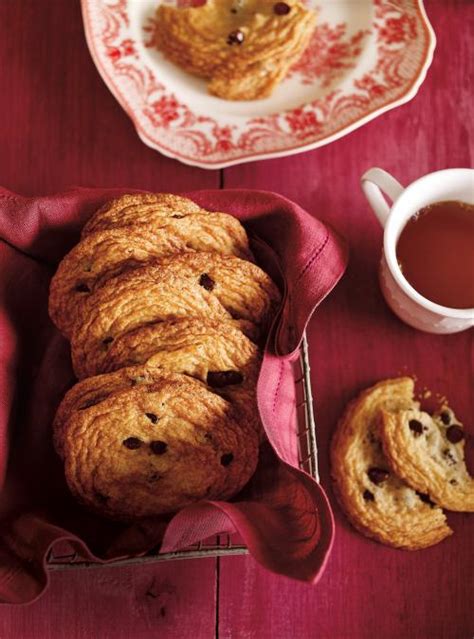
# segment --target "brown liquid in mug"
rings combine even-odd
[[[396,252],[399,265],[405,278],[421,295],[435,303],[448,307],[462,309],[474,307],[474,205],[456,201],[441,201],[428,206],[417,212],[408,222],[402,231],[397,244]]]

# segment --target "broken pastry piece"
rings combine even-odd
[[[382,409],[389,414],[417,409],[419,405],[413,400],[414,382],[410,377],[385,380],[364,391],[349,405],[336,430],[331,449],[332,474],[335,484],[335,490],[341,505],[353,525],[364,534],[390,546],[413,550],[424,548],[436,544],[452,533],[446,522],[445,514],[425,493],[414,490],[392,470],[388,459],[384,453],[380,439],[379,428]]]
[[[469,475],[464,458],[464,447],[465,435],[463,427],[452,411],[448,407],[444,407],[432,416],[425,412],[414,409],[391,412],[383,411],[380,432],[384,450],[392,469],[415,489],[428,495],[431,499],[442,507],[453,511],[474,512],[474,479]]]
[[[233,100],[250,100],[268,97],[304,51],[314,30],[316,22],[316,12],[307,9],[301,1],[274,2],[254,0],[208,0],[204,6],[179,9],[174,7],[160,5],[157,12],[155,43],[166,57],[190,73],[207,79],[209,92],[224,99]]]

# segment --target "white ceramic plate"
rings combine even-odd
[[[226,101],[207,94],[205,82],[186,73],[168,61],[151,45],[152,21],[159,0],[81,0],[87,41],[94,61],[105,82],[133,121],[139,136],[148,146],[185,163],[206,168],[220,168],[243,162],[292,154],[317,147],[337,139],[386,111],[411,99],[421,84],[431,61],[435,45],[435,37],[420,0],[307,0],[308,6],[319,9],[318,25],[308,48],[285,80],[268,99],[245,102]]]

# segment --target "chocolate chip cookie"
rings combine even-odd
[[[256,402],[256,386],[261,358],[260,350],[230,323],[223,323],[195,320],[182,320],[148,325],[124,335],[113,343],[103,366],[112,372],[89,377],[75,385],[66,395],[57,410],[54,427],[56,450],[61,451],[61,427],[73,411],[86,410],[102,401],[115,392],[140,385],[146,386],[165,376],[175,373],[184,374],[202,381],[212,391],[231,401],[246,422],[261,435],[262,429]]]
[[[141,224],[152,224],[171,219],[180,219],[198,213],[204,214],[207,212],[188,198],[166,193],[143,193],[139,194],[127,194],[108,202],[95,213],[91,217],[82,230],[82,237],[97,231],[133,226]]]
[[[49,310],[52,320],[66,336],[70,336],[74,321],[80,317],[84,307],[84,300],[110,278],[157,258],[181,252],[192,251],[202,251],[215,252],[225,255],[234,255],[247,259],[251,259],[246,232],[236,218],[222,213],[197,213],[180,219],[159,218],[155,223],[142,224],[131,227],[100,231],[87,235],[62,260],[51,282],[49,304]]]
[[[261,427],[256,400],[256,387],[261,359],[261,350],[245,336],[232,322],[218,322],[202,319],[192,319],[151,324],[127,333],[113,341],[103,363],[103,371],[114,371],[123,367],[141,364],[166,372],[181,373],[199,379],[215,392],[230,400],[246,414],[257,430],[261,433]]]
[[[256,344],[263,340],[280,303],[280,293],[269,277],[253,263],[245,230],[233,216],[205,211],[186,198],[164,194],[125,195],[103,206],[84,227],[81,242],[64,258],[51,284],[50,311],[53,320],[71,340],[73,366],[80,381],[67,393],[57,411],[53,426],[55,447],[64,462],[67,482],[73,494],[90,509],[109,517],[125,521],[170,513],[202,499],[227,499],[240,491],[255,470],[262,429],[256,399],[256,387],[262,352]]]
[[[258,454],[257,436],[251,428],[247,430],[235,421],[231,405],[224,399],[210,392],[199,382],[182,376],[180,380],[164,379],[148,387],[138,387],[118,393],[85,411],[75,411],[65,425],[63,449],[66,479],[72,493],[88,507],[108,517],[125,520],[171,513],[202,499],[228,499],[240,491],[254,472]]]
[[[279,292],[269,277],[254,264],[232,257],[227,257],[205,253],[189,253],[160,261],[121,275],[110,280],[88,298],[83,321],[75,323],[71,342],[73,366],[78,377],[83,378],[103,369],[103,363],[114,340],[128,332],[148,324],[186,318],[204,318],[223,321],[234,319],[242,319],[257,325],[261,332],[266,330],[279,302]]]
[[[225,256],[207,253],[186,253],[162,259],[156,266],[157,271],[162,272],[178,273],[194,282],[198,282],[200,286],[218,298],[221,303],[234,319],[241,319],[250,321],[260,326],[264,332],[269,328],[269,323],[273,318],[280,301],[280,293],[271,279],[263,270],[253,263],[231,256]]]
[[[302,2],[295,0],[284,2],[271,2],[259,0],[208,0],[203,6],[183,8],[160,5],[157,11],[154,39],[156,46],[172,61],[188,72],[209,80],[208,87],[209,92],[221,98],[232,100],[252,100],[269,96],[307,46],[316,24],[316,14],[306,8]]]
[[[448,407],[444,407],[432,416],[425,412],[414,409],[392,412],[382,411],[382,419],[380,432],[384,450],[392,469],[413,488],[424,494],[442,507],[453,511],[474,512],[474,479],[469,475],[464,458],[464,450],[465,432],[463,426]]]
[[[49,300],[49,313],[52,320],[65,336],[70,337],[75,320],[80,320],[85,300],[108,279],[139,266],[156,256],[160,255],[162,246],[156,247],[153,237],[144,229],[130,233],[122,229],[94,233],[86,237],[64,257],[51,281]]]
[[[74,412],[81,411],[86,411],[119,392],[141,386],[148,387],[165,377],[173,377],[156,368],[139,365],[123,368],[110,374],[104,374],[86,378],[76,384],[66,393],[57,410],[53,424],[53,439],[56,450],[60,456],[63,456],[63,436],[64,426]]]
[[[73,330],[71,342],[71,351],[74,370],[79,379],[93,375],[96,370],[100,370],[110,347],[114,340],[125,333],[141,326],[159,321],[166,321],[189,317],[207,317],[215,319],[230,320],[230,315],[216,297],[195,282],[174,273],[167,272],[160,275],[154,268],[144,267],[109,280],[106,284],[89,297],[83,322],[77,322]]]
[[[220,322],[203,319],[186,319],[147,325],[125,334],[114,340],[103,362],[103,372],[110,372],[124,367],[142,364],[168,371],[186,374],[201,380],[213,388],[219,389],[239,387],[250,384],[254,386],[256,383],[261,355],[259,348],[230,322]]]
[[[388,545],[412,550],[424,548],[437,543],[452,533],[446,522],[444,512],[431,501],[428,495],[416,491],[394,473],[383,450],[379,432],[382,409],[388,412],[417,410],[417,405],[413,398],[414,382],[409,377],[382,381],[364,392],[349,405],[337,428],[331,447],[332,474],[336,493],[342,507],[355,527],[364,534]]]

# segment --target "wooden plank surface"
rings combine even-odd
[[[120,637],[134,639],[148,639],[152,637],[179,639],[186,637],[213,637],[215,633],[215,559],[178,561],[143,567],[136,567],[72,570],[52,573],[51,586],[41,599],[26,607],[3,605],[0,610],[0,638],[7,639],[115,639]]]
[[[426,1],[426,8],[438,38],[438,48],[426,81],[413,101],[382,116],[352,134],[322,149],[293,157],[233,168],[225,172],[225,187],[252,187],[279,191],[335,226],[350,241],[351,257],[348,271],[340,285],[322,306],[308,328],[323,486],[330,490],[328,471],[328,447],[330,435],[347,401],[362,388],[384,378],[408,372],[417,374],[421,386],[446,395],[471,433],[469,450],[471,466],[474,470],[473,339],[472,331],[446,337],[422,334],[401,323],[387,308],[378,289],[377,270],[383,235],[360,190],[359,177],[370,166],[381,166],[406,185],[425,173],[442,168],[473,165],[474,141],[472,110],[473,63],[467,47],[474,24],[473,3]],[[467,639],[474,636],[474,515],[448,515],[456,534],[435,548],[416,553],[391,550],[361,537],[349,527],[330,493],[337,521],[335,547],[326,572],[319,584],[313,587],[279,578],[254,565],[250,558],[221,560],[219,590],[220,612],[220,637],[320,639],[419,639]]]
[[[2,185],[25,195],[49,194],[73,186],[114,186],[177,191],[218,187],[219,173],[189,167],[165,157],[143,144],[136,134],[132,123],[104,84],[92,61],[85,41],[79,0],[21,0],[1,0],[0,5],[0,150],[0,181]]]
[[[186,637],[214,637],[227,637],[365,639],[374,636],[384,639],[466,639],[474,635],[472,604],[474,557],[472,516],[450,517],[456,535],[440,546],[416,555],[388,550],[353,533],[336,507],[337,531],[335,550],[323,579],[315,588],[270,575],[248,558],[170,563],[147,567],[54,573],[49,591],[41,600],[25,608],[6,606],[0,608],[0,637],[8,639]],[[422,384],[447,395],[472,432],[473,407],[466,387],[473,381],[469,360],[473,339],[468,333],[443,337],[424,336],[406,327],[390,314],[379,295],[376,274],[382,233],[362,197],[357,179],[371,165],[383,166],[406,184],[424,173],[449,166],[472,166],[473,152],[472,97],[473,69],[469,47],[473,40],[473,3],[469,1],[428,0],[425,5],[438,37],[438,50],[426,81],[414,101],[384,115],[345,138],[319,150],[288,158],[239,166],[224,172],[225,186],[268,189],[281,192],[332,224],[349,239],[353,256],[346,278],[317,314],[309,330],[323,481],[328,486],[327,448],[329,437],[342,407],[354,392],[378,379],[401,372],[416,372]],[[73,0],[3,0],[0,4],[0,184],[26,194],[51,193],[74,184],[176,190],[219,187],[219,173],[190,168],[157,154],[139,141],[131,124],[96,72],[85,45],[78,3]]]

